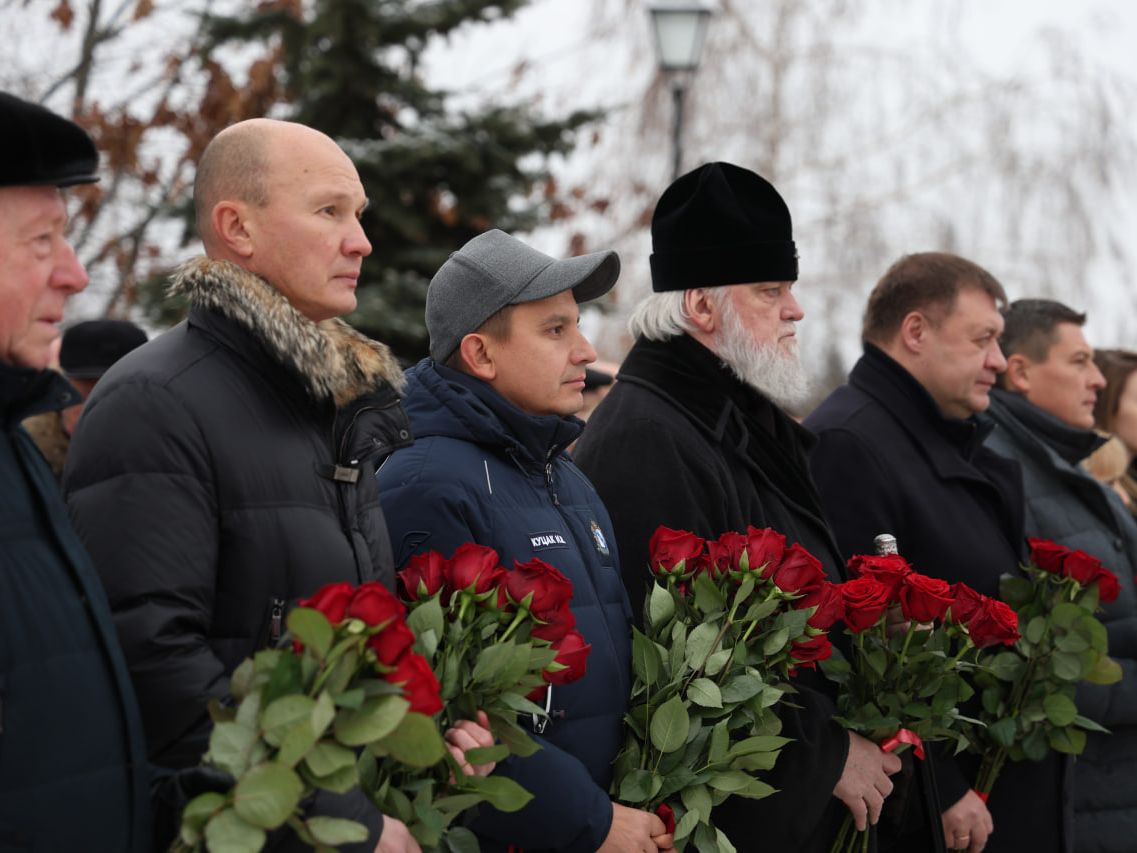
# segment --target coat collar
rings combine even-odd
[[[5,431],[9,431],[26,418],[51,411],[56,411],[82,402],[82,396],[62,375],[53,370],[40,370],[13,366],[0,361],[0,423]]]
[[[944,415],[939,406],[922,384],[897,362],[873,344],[865,343],[863,356],[849,374],[849,384],[872,397],[893,413],[909,432],[918,435],[932,430],[954,451],[947,456],[930,449],[941,465],[953,458],[971,461],[994,426],[993,420],[983,415],[973,415],[966,419],[951,418]]]
[[[1075,466],[1108,440],[1093,431],[1072,426],[1035,405],[1021,394],[995,387],[991,393],[992,405],[990,410],[992,418],[1001,426],[1013,431],[1030,434],[1070,465]]]
[[[366,337],[338,318],[315,323],[293,307],[284,296],[263,279],[227,261],[217,261],[201,256],[178,267],[168,294],[185,294],[193,306],[218,313],[249,332],[262,346],[272,360],[286,367],[300,379],[310,397],[318,401],[332,399],[338,409],[385,384],[399,392],[405,383],[402,372],[387,346]]]
[[[410,383],[405,404],[416,435],[421,438],[434,434],[500,448],[526,470],[541,469],[581,434],[584,424],[577,417],[539,416],[527,414],[505,398],[487,382],[439,364],[427,357],[408,372]]]

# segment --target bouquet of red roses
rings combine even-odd
[[[518,722],[520,714],[532,720],[536,731],[543,729],[549,691],[584,676],[590,646],[574,628],[575,619],[569,608],[573,585],[562,573],[537,558],[508,570],[500,566],[494,549],[467,542],[448,559],[434,551],[415,556],[399,574],[400,594],[409,611],[407,619],[416,653],[438,680],[442,728],[486,712],[498,746],[468,751],[467,759],[472,765],[501,760],[509,754],[528,755],[540,747]],[[449,826],[455,815],[482,800],[505,812],[521,808],[532,796],[511,779],[498,776],[464,776],[438,764],[429,774],[402,766],[393,755],[386,760],[374,759],[364,769],[366,785],[383,811],[404,821],[424,848],[477,850],[476,840],[466,828]]]
[[[288,615],[289,642],[281,648],[263,650],[241,664],[230,679],[235,708],[209,703],[214,725],[204,763],[229,773],[237,781],[228,793],[210,792],[196,797],[185,807],[180,832],[172,850],[259,850],[264,846],[267,832],[287,824],[304,841],[321,850],[367,839],[367,828],[350,820],[304,814],[303,801],[317,790],[345,793],[360,784],[356,751],[388,757],[411,767],[426,768],[445,760],[456,766],[432,717],[441,707],[439,686],[425,660],[411,649],[414,638],[404,621],[402,606],[382,584],[366,583],[357,588],[343,582],[324,587]]]
[[[962,584],[950,585],[943,580],[918,574],[897,553],[878,556],[856,556],[848,561],[849,580],[837,586],[844,604],[843,620],[850,638],[848,658],[838,651],[821,666],[827,677],[839,684],[836,722],[891,751],[911,745],[917,758],[923,758],[923,742],[950,738],[964,743],[966,725],[973,722],[959,713],[958,706],[974,693],[964,674],[973,668],[966,653],[978,647],[1013,643],[1017,637],[1015,614],[1002,602],[982,596]],[[831,848],[833,852],[867,850],[869,830],[855,830],[849,814]]]
[[[774,791],[758,774],[772,767],[786,739],[779,736],[781,724],[773,709],[793,689],[786,680],[799,667],[813,667],[831,653],[826,631],[840,613],[834,585],[826,580],[821,563],[798,544],[787,547],[784,536],[770,529],[728,533],[715,540],[704,540],[691,533],[660,527],[651,540],[651,567],[656,578],[644,605],[644,629],[633,634],[634,681],[624,749],[616,760],[612,793],[619,802],[674,818],[675,847],[681,850],[691,844],[704,853],[733,849],[712,823],[713,808],[731,795],[760,799]]]
[[[999,594],[1017,614],[1023,633],[1010,649],[978,656],[975,683],[982,696],[981,725],[967,731],[971,748],[983,757],[974,789],[986,799],[1005,761],[1042,760],[1050,750],[1079,755],[1085,747],[1086,731],[1106,732],[1100,725],[1078,714],[1074,696],[1078,681],[1109,685],[1121,679],[1120,666],[1107,655],[1107,631],[1093,615],[1099,603],[1113,601],[1121,591],[1116,576],[1102,567],[1100,561],[1082,551],[1068,549],[1048,540],[1030,538],[1032,565],[1022,567],[1026,577],[1002,576]]]

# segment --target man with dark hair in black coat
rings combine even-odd
[[[779,408],[800,403],[806,386],[798,358],[795,324],[804,315],[792,291],[798,271],[789,210],[776,190],[759,175],[729,163],[709,163],[677,179],[662,195],[653,214],[652,295],[637,307],[629,326],[636,341],[622,365],[615,386],[592,415],[574,454],[579,464],[594,483],[612,517],[625,581],[638,620],[650,575],[647,545],[660,524],[711,539],[750,526],[772,527],[819,558],[832,580],[841,581],[842,564],[807,467],[812,437]],[[782,708],[783,733],[795,740],[785,747],[769,780],[779,792],[758,801],[731,798],[715,809],[714,822],[740,851],[828,851],[847,812],[854,814],[859,829],[876,822],[901,760],[833,722],[832,686],[798,679],[800,707]]]
[[[984,415],[996,377],[1007,365],[997,342],[1004,325],[999,309],[1006,299],[1002,286],[990,273],[968,260],[944,252],[904,256],[887,271],[870,295],[863,326],[864,354],[851,371],[847,384],[834,391],[803,423],[819,437],[810,465],[843,553],[865,552],[876,533],[894,534],[900,552],[917,571],[952,582],[961,581],[985,595],[998,596],[1000,575],[1017,572],[1025,553],[1022,476],[1018,464],[993,452],[982,443],[994,425]],[[986,804],[970,787],[976,777],[977,757],[937,754],[933,763],[942,812],[940,824],[948,847],[970,851],[1068,851],[1070,826],[1063,759],[1053,754],[1045,762],[1006,764]]]

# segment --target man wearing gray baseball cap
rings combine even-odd
[[[630,609],[620,575],[607,511],[565,450],[584,427],[575,415],[582,407],[586,367],[597,355],[578,327],[579,303],[607,294],[619,276],[619,257],[609,250],[558,261],[496,229],[470,240],[439,269],[428,288],[426,311],[431,356],[409,370],[405,405],[416,439],[413,446],[395,452],[380,468],[377,479],[398,567],[420,552],[436,551],[448,558],[467,541],[494,548],[506,570],[538,558],[565,574],[575,587],[572,608],[577,636],[591,646],[585,676],[568,684],[553,684],[544,700],[550,712],[547,726],[535,735],[544,748],[526,758],[510,757],[495,772],[513,777],[535,796],[525,808],[509,814],[486,808],[470,823],[484,853],[504,853],[509,847],[583,853],[630,853],[671,848],[672,840],[658,816],[612,803],[607,793],[613,760],[622,746],[622,719],[630,692]]]

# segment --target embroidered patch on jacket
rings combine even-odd
[[[591,520],[590,522],[592,535],[598,552],[605,555],[609,554],[609,549],[606,542],[605,536],[595,521]]]
[[[564,535],[555,531],[533,533],[529,535],[532,547],[536,551],[542,551],[552,549],[567,548],[568,544],[565,539]]]

